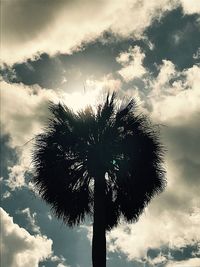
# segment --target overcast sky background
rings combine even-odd
[[[32,137],[41,132],[48,117],[48,100],[56,102],[61,101],[76,110],[83,108],[88,104],[96,105],[108,90],[117,92],[119,98],[135,98],[138,104],[138,110],[148,115],[154,123],[161,124],[161,139],[167,150],[165,161],[168,184],[167,189],[152,201],[136,224],[126,224],[122,223],[107,234],[107,267],[200,267],[200,141],[200,1],[196,0],[88,0],[42,0],[2,0],[1,5],[1,123],[1,205],[0,212],[2,236],[1,246],[2,254],[2,266],[13,267],[91,267],[91,222],[83,223],[79,227],[69,228],[55,218],[50,209],[38,196],[30,182],[32,165],[31,161]]]

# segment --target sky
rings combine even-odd
[[[42,0],[1,0],[1,61],[0,65],[1,85],[1,171],[0,175],[1,189],[1,206],[0,210],[2,266],[13,267],[91,267],[91,250],[92,222],[88,220],[73,228],[69,228],[61,221],[55,218],[49,206],[40,198],[31,181],[33,169],[31,155],[35,135],[42,132],[49,115],[48,107],[49,101],[65,103],[76,112],[90,104],[94,106],[101,102],[105,93],[115,91],[120,99],[135,99],[138,106],[138,112],[146,114],[154,124],[160,124],[160,137],[166,149],[165,160],[167,187],[163,193],[153,199],[136,224],[122,222],[107,234],[107,267],[200,267],[200,143],[200,2],[196,0],[82,0]]]

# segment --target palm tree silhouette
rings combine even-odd
[[[49,108],[52,116],[50,117],[44,133],[37,136],[33,154],[33,160],[35,168],[35,174],[33,180],[42,198],[51,205],[53,211],[58,218],[62,218],[64,222],[70,226],[76,225],[83,221],[89,215],[93,218],[92,261],[94,267],[106,267],[106,231],[111,229],[119,223],[120,216],[129,222],[135,222],[153,196],[162,191],[166,185],[165,172],[162,166],[163,160],[163,148],[159,140],[158,133],[145,116],[135,114],[136,103],[132,100],[125,105],[120,106],[115,94],[111,95],[107,94],[105,102],[97,107],[95,112],[90,106],[76,114],[66,106],[61,104],[50,104]]]

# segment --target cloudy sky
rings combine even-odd
[[[119,98],[136,98],[139,111],[148,115],[154,123],[161,125],[161,139],[167,150],[165,160],[168,184],[165,192],[154,199],[136,224],[128,224],[122,223],[107,234],[107,267],[200,267],[200,261],[200,193],[200,60],[200,0],[76,0],[72,1],[68,0],[2,0],[1,5],[1,108],[1,206],[0,210],[2,234],[1,246],[2,254],[2,266],[13,267],[91,267],[91,222],[83,223],[79,227],[69,228],[55,218],[50,209],[39,197],[30,182],[32,166],[30,154],[35,134],[40,133],[48,116],[48,101],[61,101],[76,110],[83,108],[88,104],[96,105],[107,91],[116,91]]]

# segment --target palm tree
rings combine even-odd
[[[43,199],[50,204],[56,216],[70,226],[77,225],[90,215],[93,219],[92,261],[94,267],[106,267],[106,231],[111,229],[119,223],[120,216],[129,222],[135,222],[152,197],[164,189],[165,183],[164,170],[162,166],[163,160],[163,148],[159,141],[158,134],[144,115],[135,115],[135,102],[132,100],[125,105],[120,106],[113,92],[112,96],[108,94],[104,104],[97,106],[96,112],[90,106],[76,114],[65,105],[51,103],[49,107],[51,116],[44,132],[36,137],[33,158],[35,169],[34,183]]]

